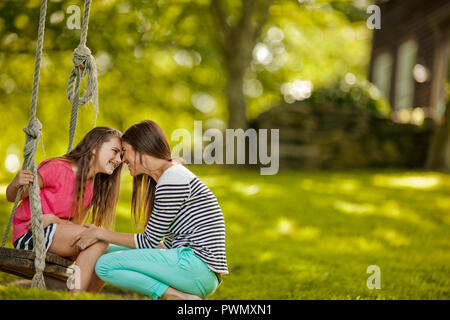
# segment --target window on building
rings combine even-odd
[[[413,107],[414,89],[413,69],[416,62],[416,58],[418,46],[416,41],[411,39],[406,41],[401,44],[398,50],[397,61],[397,66],[395,84],[395,101],[394,105],[396,109],[403,109],[408,108],[408,109]]]
[[[388,101],[389,97],[391,84],[392,62],[392,55],[388,51],[379,55],[375,58],[374,63],[373,77],[374,83]]]

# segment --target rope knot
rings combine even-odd
[[[90,49],[84,45],[79,45],[74,51],[74,55],[73,60],[75,67],[75,68],[86,69],[90,70],[95,69],[95,60],[91,53]]]
[[[27,126],[28,127],[23,128],[23,131],[29,136],[34,139],[39,139],[39,138],[41,135],[42,124],[41,123],[37,118],[35,118],[31,120]]]
[[[98,97],[97,74],[95,60],[91,53],[91,51],[87,46],[80,44],[74,51],[74,55],[73,59],[74,67],[69,77],[67,93],[69,101],[76,107],[87,104],[90,100],[94,105],[96,115],[98,111]],[[87,87],[84,96],[79,97],[79,89],[83,78],[87,73]],[[77,82],[76,87],[75,86],[75,81]]]

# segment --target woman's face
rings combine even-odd
[[[142,154],[142,159],[145,163],[145,167],[143,163],[142,163],[139,155],[131,145],[126,142],[122,141],[122,148],[123,154],[122,161],[128,166],[131,176],[134,176],[144,174],[148,174],[154,170],[158,169],[158,168],[163,160],[154,157],[146,153]]]
[[[141,174],[142,174],[142,164],[140,163],[139,154],[135,152],[134,148],[129,144],[126,142],[122,141],[122,149],[123,155],[122,160],[128,167],[131,176],[135,176]]]
[[[121,141],[118,137],[111,136],[108,141],[104,142],[98,151],[98,155],[96,158],[96,172],[99,173],[112,174],[117,167],[121,164],[121,152],[122,148]]]

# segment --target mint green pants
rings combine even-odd
[[[131,249],[114,245],[110,245],[106,254],[100,257],[96,264],[95,269],[96,274],[105,282],[129,290],[157,299],[162,296],[169,287],[205,298],[211,295],[216,290],[219,285],[218,279],[215,274],[206,264],[206,263],[196,256],[192,249],[186,247],[171,249]]]

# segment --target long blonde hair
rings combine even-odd
[[[88,132],[82,140],[77,145],[74,149],[58,159],[69,161],[77,166],[77,170],[72,209],[72,219],[80,223],[87,220],[90,211],[91,221],[93,224],[107,228],[113,228],[115,217],[115,211],[118,200],[120,189],[120,179],[122,164],[117,167],[111,175],[103,173],[96,173],[93,184],[93,193],[91,202],[86,209],[82,209],[85,199],[85,191],[87,182],[87,177],[90,167],[95,161],[100,149],[104,143],[109,141],[113,137],[121,138],[121,134],[118,130],[107,127],[96,127]]]

